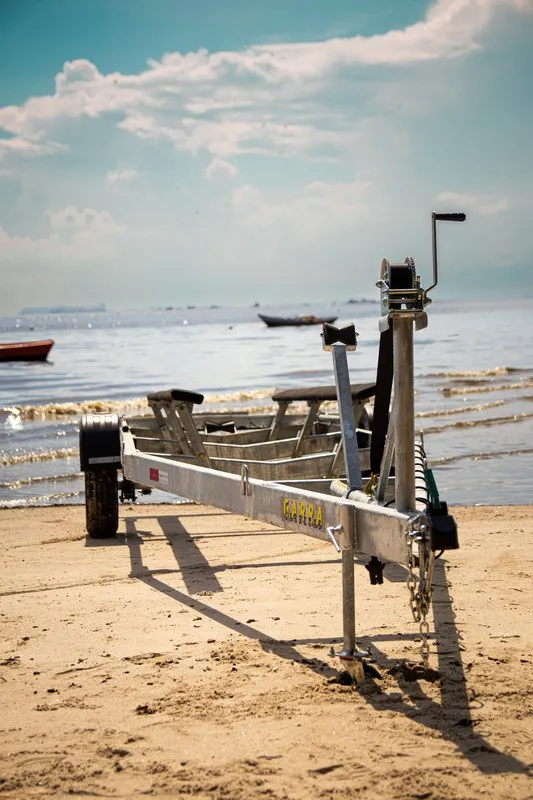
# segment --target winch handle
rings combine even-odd
[[[429,288],[425,290],[425,296],[427,297],[428,292],[436,286],[438,282],[437,246],[436,225],[436,221],[441,221],[464,222],[466,219],[466,214],[461,212],[445,213],[432,212],[432,249],[433,271],[433,283]]]
[[[433,212],[432,217],[433,215],[434,220],[441,221],[447,221],[462,222],[466,220],[466,213],[439,213]]]

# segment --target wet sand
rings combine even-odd
[[[383,586],[371,586],[365,568],[356,568],[358,643],[371,651],[376,675],[357,688],[347,684],[330,649],[341,641],[340,559],[331,545],[223,511],[192,505],[122,507],[119,537],[111,541],[87,540],[82,506],[0,510],[0,528],[3,547],[1,593],[2,646],[0,677],[0,790],[8,797],[193,797],[229,799],[408,798],[428,799],[531,798],[533,637],[532,506],[454,508],[462,547],[438,560],[431,626],[431,665],[440,675],[435,681],[419,679],[401,664],[419,660],[418,626],[411,620],[404,568],[387,565]]]

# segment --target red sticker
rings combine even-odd
[[[150,480],[154,481],[159,482],[159,469],[155,468],[150,468],[149,471],[149,476]]]

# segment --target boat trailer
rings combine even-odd
[[[339,444],[334,462],[344,461],[339,474],[308,478],[301,459],[316,462],[324,453],[306,451],[302,443],[304,431],[307,437],[319,418],[317,396],[309,400],[304,389],[282,393],[277,415],[267,421],[265,434],[254,431],[255,439],[225,430],[223,420],[216,435],[200,433],[191,406],[203,400],[202,395],[174,390],[148,395],[155,418],[152,426],[160,431],[159,451],[146,451],[146,437],[137,432],[138,420],[102,412],[83,415],[80,427],[80,466],[85,475],[86,524],[89,536],[100,538],[115,537],[118,527],[119,470],[123,473],[121,500],[135,500],[135,488],[148,493],[153,488],[329,542],[341,555],[342,575],[343,647],[336,655],[355,683],[363,681],[368,652],[358,649],[356,642],[354,563],[356,555],[370,557],[366,565],[372,585],[382,584],[385,561],[407,567],[409,602],[414,620],[420,625],[422,666],[429,668],[429,616],[435,560],[443,551],[459,547],[456,523],[439,496],[432,471],[428,466],[422,434],[415,435],[414,390],[414,331],[427,327],[428,293],[438,284],[436,222],[465,220],[465,213],[432,213],[433,284],[427,289],[422,288],[412,257],[400,265],[382,261],[378,285],[381,299],[379,324],[380,340],[369,448],[359,448],[361,430],[356,427],[356,417],[361,415],[363,397],[351,386],[346,352],[356,350],[358,336],[352,323],[340,329],[324,322],[321,343],[332,355],[338,413],[337,420]],[[268,480],[252,476],[252,465],[261,462],[246,459],[252,441],[274,445],[283,441],[281,424],[291,397],[308,398],[309,413],[302,421],[289,458],[278,459],[284,468]],[[218,469],[206,455],[209,437],[237,448],[233,459],[221,461]],[[173,402],[183,413],[177,429],[166,418]]]

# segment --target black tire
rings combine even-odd
[[[118,493],[118,476],[116,468],[109,468],[96,471],[85,471],[85,496],[86,518],[86,528],[89,536],[98,539],[115,537],[118,529],[119,508]]]

